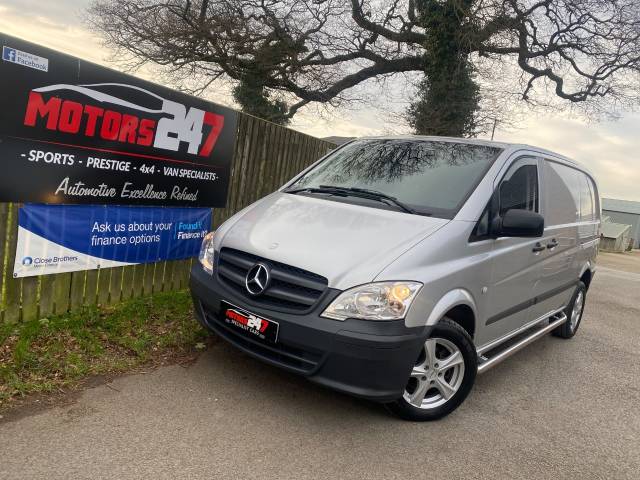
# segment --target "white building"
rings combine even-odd
[[[603,216],[608,216],[611,224],[615,224],[630,225],[629,235],[633,240],[633,244],[634,248],[640,248],[640,202],[602,198],[602,210]],[[612,230],[610,234],[616,233]]]

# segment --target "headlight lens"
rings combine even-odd
[[[377,282],[364,285],[345,291],[335,299],[322,314],[323,317],[339,320],[344,320],[348,318],[358,318],[372,320],[392,320],[404,318],[411,304],[422,286],[420,282],[399,281],[397,282]]]
[[[214,232],[209,232],[203,239],[199,255],[199,260],[204,270],[209,274],[213,274],[214,260]]]

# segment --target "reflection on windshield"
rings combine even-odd
[[[443,216],[454,214],[502,150],[493,146],[439,141],[424,141],[415,139],[358,140],[344,147],[294,183],[293,188],[316,187],[323,185],[346,187],[367,188],[385,193],[413,206],[438,212]]]

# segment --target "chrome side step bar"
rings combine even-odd
[[[542,337],[560,325],[561,325],[567,321],[567,317],[563,311],[549,317],[550,323],[541,328],[536,330],[530,335],[505,349],[494,356],[487,358],[485,355],[479,356],[478,373],[483,373],[499,363],[506,359],[526,346]]]

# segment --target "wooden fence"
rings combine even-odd
[[[167,261],[138,265],[14,279],[13,274],[17,236],[18,204],[0,203],[0,321],[11,322],[41,318],[75,309],[83,305],[114,304],[124,300],[157,292],[184,289],[187,285],[192,260]],[[213,209],[213,225],[217,226],[237,211],[278,188],[287,180],[330,150],[335,145],[310,136],[243,114],[239,114],[238,131],[226,209]]]

